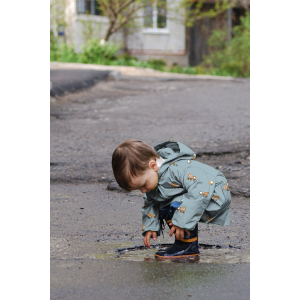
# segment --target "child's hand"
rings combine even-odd
[[[170,231],[170,237],[172,236],[175,231],[175,235],[176,239],[184,239],[184,232],[186,232],[188,236],[190,236],[190,232],[184,229],[180,228],[175,225],[174,225],[171,223],[168,224],[172,226],[172,227]]]
[[[144,237],[144,243],[146,247],[150,248],[150,239],[152,235],[153,237],[154,242],[157,238],[157,233],[154,231],[147,231]]]

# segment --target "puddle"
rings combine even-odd
[[[116,244],[101,244],[100,242],[99,247],[100,252],[91,254],[90,253],[89,258],[96,259],[112,260],[133,261],[138,261],[140,262],[145,261],[152,262],[156,261],[154,256],[157,251],[162,248],[171,247],[173,244],[161,244],[151,245],[150,249],[143,246],[138,246],[132,247],[132,244],[128,243]],[[176,262],[190,262],[199,261],[199,263],[210,264],[228,264],[244,262],[249,262],[250,260],[249,250],[245,249],[241,249],[238,247],[225,246],[217,245],[199,244],[200,253],[200,257],[185,260],[177,259]],[[173,261],[163,261],[165,263],[169,263]]]

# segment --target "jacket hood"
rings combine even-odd
[[[189,148],[183,144],[179,142],[169,140],[156,145],[154,149],[162,158],[166,159],[164,163],[161,166],[159,172],[160,173],[164,172],[166,168],[168,168],[170,164],[168,162],[175,160],[184,156],[185,156],[185,159],[192,158],[190,159],[195,158],[196,154]]]

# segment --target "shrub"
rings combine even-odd
[[[50,29],[50,52],[55,52],[57,49],[57,43],[58,41],[57,36],[56,38],[52,29]]]
[[[183,67],[175,66],[170,69],[170,72],[175,73],[179,73],[186,74],[195,75],[197,74],[196,69],[197,68],[191,67]]]
[[[118,56],[119,59],[123,59],[125,61],[129,61],[133,60],[138,61],[138,58],[130,55],[126,53],[124,53]]]
[[[71,62],[78,62],[79,60],[78,54],[74,52],[74,47],[69,45],[65,43],[59,43],[61,44],[56,44],[54,48],[54,46],[52,47],[52,51],[50,47],[50,60],[52,61]]]
[[[233,37],[229,46],[227,39],[227,29],[213,31],[213,32],[208,41],[211,53],[207,56],[205,56],[203,61],[200,66],[208,70],[214,75],[244,77],[250,77],[250,14],[247,12],[245,17],[241,17],[241,25],[235,26],[233,29]]]
[[[98,64],[105,63],[105,61],[115,60],[116,58],[116,54],[119,50],[119,46],[112,44],[104,43],[106,44],[101,45],[98,39],[92,39],[87,41],[87,43],[83,45],[82,49],[83,51],[81,55],[81,61],[84,63],[94,63]]]
[[[165,65],[166,67],[166,62],[162,59],[148,59],[147,62],[149,64],[150,68],[152,68],[158,70],[162,70],[160,71],[164,70]]]

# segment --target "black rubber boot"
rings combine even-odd
[[[185,258],[191,258],[196,257],[200,255],[198,240],[198,224],[197,224],[194,230],[190,232],[190,236],[187,235],[185,231],[184,235],[184,239],[177,240],[175,237],[175,242],[173,246],[167,249],[162,249],[155,253],[155,257],[159,259]]]

